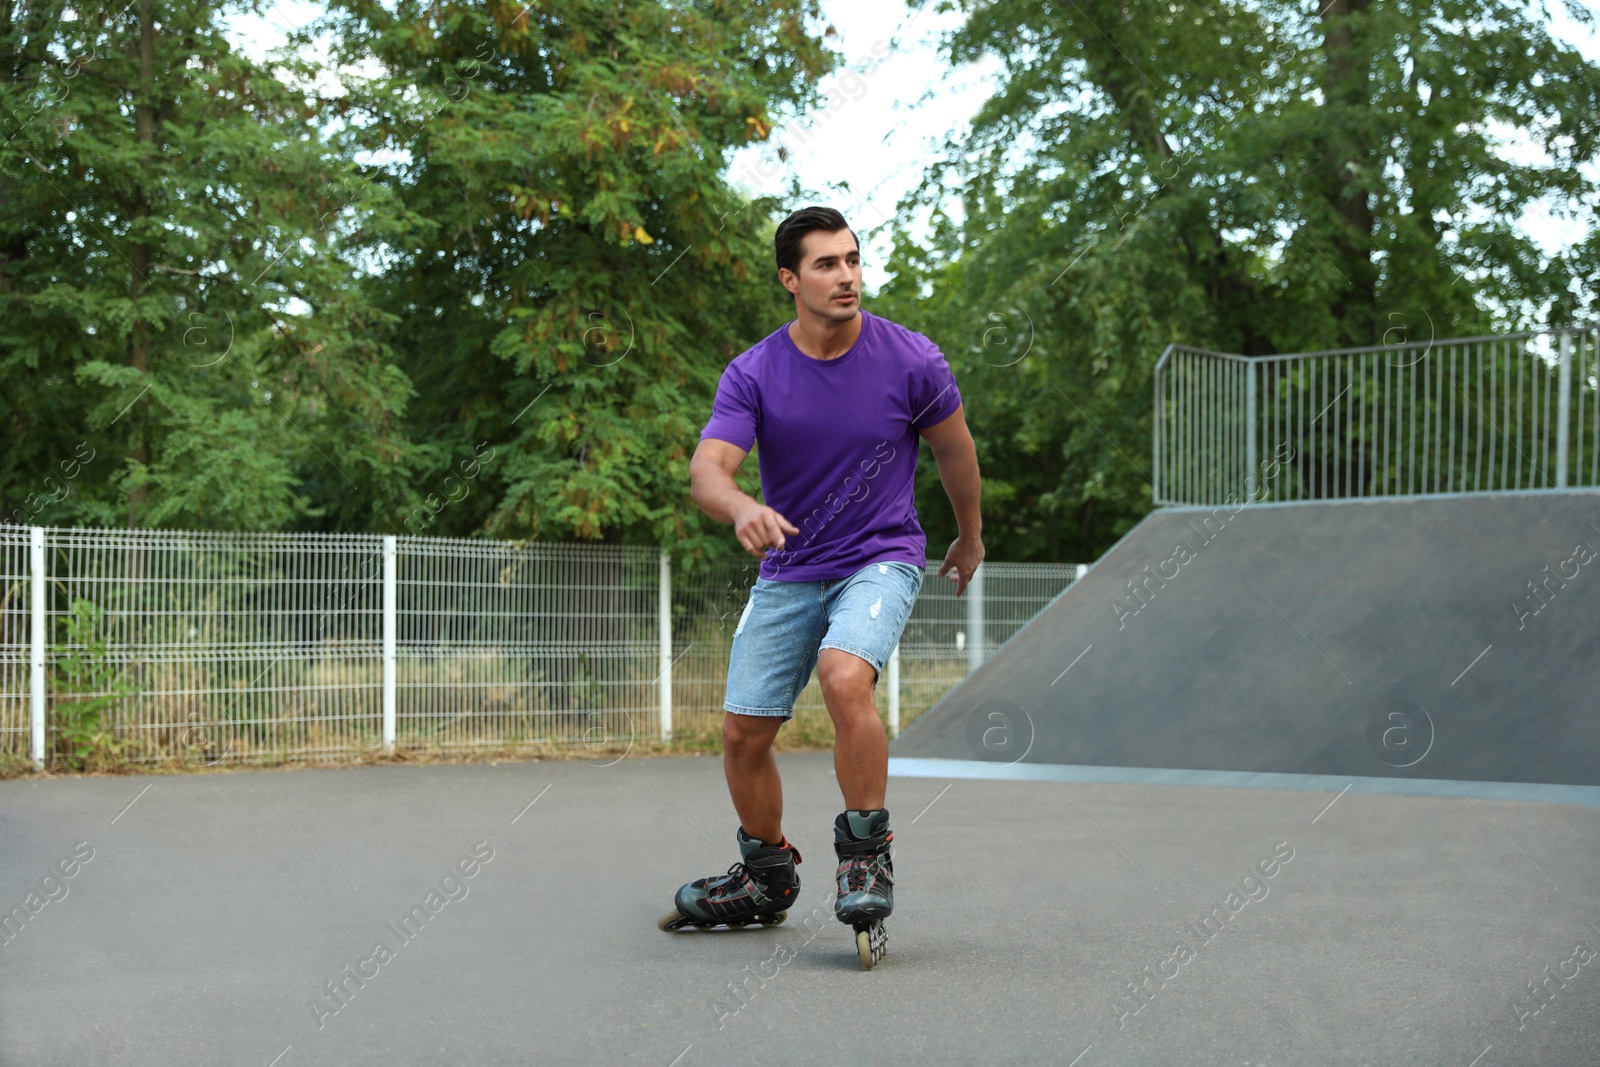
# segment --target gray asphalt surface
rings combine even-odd
[[[336,1064],[964,1064],[1467,1065],[1600,1063],[1600,939],[1600,810],[1529,802],[1166,786],[897,779],[890,784],[899,883],[888,958],[871,974],[858,968],[849,931],[831,919],[830,824],[839,804],[828,755],[783,756],[790,836],[804,853],[802,902],[777,931],[661,934],[654,925],[680,881],[722,870],[734,859],[733,819],[716,758],[417,767],[0,782],[0,909],[40,905],[0,949],[0,1063],[21,1065]],[[407,942],[392,927],[417,905]],[[1546,994],[1536,1002],[1528,985],[1550,973]],[[344,1000],[327,999],[326,984],[344,979]]]

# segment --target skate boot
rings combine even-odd
[[[681,887],[675,897],[676,910],[662,917],[657,924],[664,932],[691,926],[706,928],[722,925],[740,929],[755,921],[766,927],[780,925],[786,918],[787,910],[797,898],[800,885],[796,867],[801,861],[800,853],[785,838],[779,845],[768,845],[763,840],[748,836],[741,826],[736,837],[742,858],[723,875],[699,879]]]
[[[856,930],[858,954],[863,967],[870,969],[886,953],[887,937],[883,921],[893,910],[893,868],[890,847],[893,838],[887,809],[845,811],[837,817],[835,825],[835,849],[839,862],[837,873],[838,891],[835,903],[836,917]]]

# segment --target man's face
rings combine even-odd
[[[785,269],[780,270],[780,280],[808,311],[816,316],[836,322],[847,322],[857,315],[860,303],[861,271],[859,250],[854,238],[847,228],[835,232],[813,231],[803,237],[799,274]]]

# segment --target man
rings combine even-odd
[[[923,582],[927,545],[912,502],[919,435],[930,444],[960,529],[937,572],[954,580],[961,596],[982,558],[979,469],[955,381],[942,354],[926,337],[859,309],[861,277],[859,243],[837,210],[809,206],[787,217],[774,239],[779,279],[795,301],[796,319],[731,361],[720,382],[710,419],[691,463],[692,498],[712,519],[731,523],[742,547],[764,561],[733,638],[724,708],[725,775],[741,825],[736,837],[743,858],[725,875],[697,880],[678,890],[679,925],[692,921],[714,924],[773,918],[798,896],[797,854],[782,831],[782,788],[771,745],[815,668],[836,733],[835,766],[846,809],[836,820],[837,918],[860,929],[892,911],[889,813],[885,807],[888,743],[873,697],[880,670],[897,643]],[[733,476],[757,441],[764,505],[737,488]]]

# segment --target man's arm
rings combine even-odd
[[[710,517],[718,522],[733,523],[738,542],[753,556],[763,559],[767,546],[782,549],[786,547],[785,534],[798,535],[799,530],[775,510],[762,504],[738,488],[733,477],[749,452],[730,443],[712,438],[701,440],[690,463],[691,498]]]
[[[938,572],[941,577],[954,570],[953,580],[957,582],[956,596],[961,596],[985,555],[981,539],[982,522],[980,506],[981,482],[975,446],[965,421],[963,407],[958,407],[955,412],[934,426],[919,431],[923,439],[929,444],[939,470],[941,481],[954,510],[958,527],[958,538],[952,543]]]

